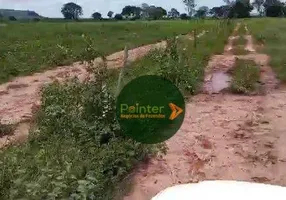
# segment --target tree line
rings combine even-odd
[[[130,20],[145,19],[152,20],[165,19],[175,19],[179,18],[183,19],[196,18],[203,18],[207,17],[220,18],[245,18],[250,17],[251,11],[255,8],[258,12],[260,16],[277,17],[281,17],[286,15],[286,3],[282,2],[279,0],[255,0],[251,4],[250,0],[224,0],[225,5],[220,6],[211,8],[211,9],[206,6],[203,6],[196,9],[197,5],[196,6],[195,0],[182,0],[186,8],[187,13],[181,13],[175,8],[173,8],[169,11],[165,10],[164,8],[151,5],[144,3],[140,6],[127,5],[122,9],[121,13],[115,13],[112,11],[108,11],[107,16],[111,19],[121,20],[126,19]],[[72,2],[63,5],[61,11],[65,19],[77,20],[83,15],[83,11],[82,7]],[[92,19],[100,20],[103,18],[101,13],[96,12],[91,15]]]

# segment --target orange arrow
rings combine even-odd
[[[172,112],[169,119],[172,120],[173,120],[179,116],[183,111],[183,109],[182,109],[176,105],[172,103],[170,103],[169,106],[171,108]]]

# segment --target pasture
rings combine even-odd
[[[154,21],[149,22],[145,21],[135,22],[80,22],[76,23],[72,22],[66,23],[62,22],[14,23],[10,23],[6,26],[0,28],[0,64],[1,68],[0,79],[0,84],[20,75],[27,75],[44,70],[53,68],[57,66],[69,65],[76,61],[88,60],[101,54],[106,55],[122,50],[127,44],[130,49],[141,45],[154,43],[170,37],[188,33],[195,29],[200,30],[209,28],[215,25],[215,21],[209,20],[197,22],[198,21],[183,21],[176,20],[172,21]]]

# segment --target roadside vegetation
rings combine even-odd
[[[76,78],[63,84],[55,83],[43,89],[42,106],[36,118],[36,128],[31,132],[28,142],[19,146],[12,146],[6,149],[2,149],[0,153],[0,199],[29,199],[33,200],[44,199],[114,199],[120,190],[120,186],[124,179],[139,162],[159,152],[165,153],[165,144],[153,145],[146,145],[138,143],[123,136],[115,118],[115,90],[120,69],[107,70],[105,65],[98,67],[93,67],[94,75],[93,81],[80,83]],[[203,76],[203,70],[210,56],[222,51],[227,39],[233,29],[233,24],[229,22],[224,22],[207,30],[207,34],[193,41],[185,37],[169,39],[167,51],[159,50],[150,53],[145,57],[127,66],[124,74],[122,87],[132,79],[145,74],[159,74],[173,81],[186,95],[195,93],[199,89]]]
[[[254,94],[258,92],[259,92],[260,88],[260,83],[259,85],[260,77],[260,70],[258,66],[256,65],[254,61],[246,60],[241,60],[237,59],[236,62],[235,66],[232,70],[231,73],[232,75],[231,90],[233,93],[242,94]]]
[[[282,82],[286,82],[286,59],[285,55],[286,51],[286,33],[285,35],[286,28],[285,23],[286,19],[279,19],[279,20],[271,18],[265,19],[258,19],[248,20],[249,28],[251,32],[258,44],[263,45],[261,49],[262,54],[264,52],[271,57],[270,64],[274,70],[278,77]]]

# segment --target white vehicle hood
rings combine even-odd
[[[286,200],[286,187],[285,187],[255,183],[252,183],[236,181],[205,181],[200,183],[192,184],[179,185],[172,187],[168,188],[162,191],[154,197],[153,196],[152,200],[265,200]]]

